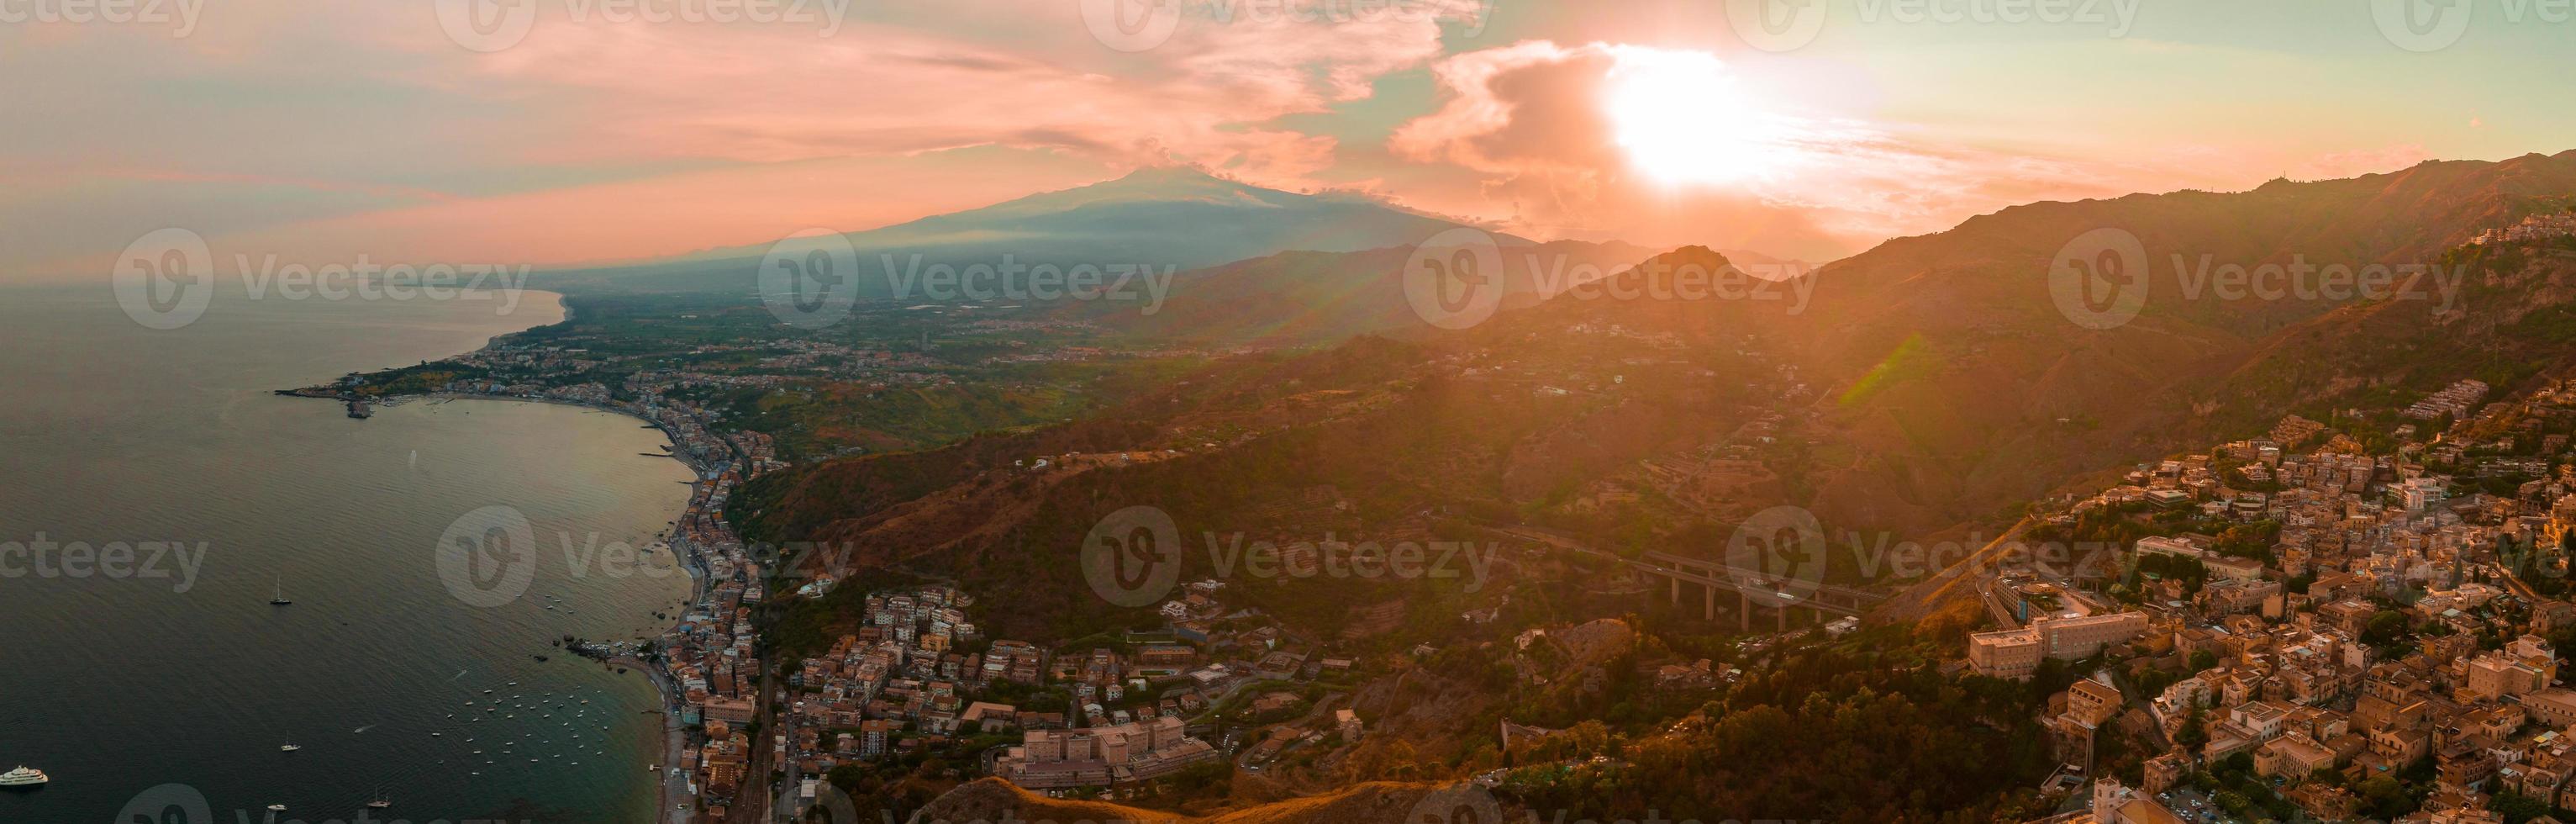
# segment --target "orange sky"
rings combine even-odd
[[[717,0],[454,0],[314,6],[261,0],[199,10],[182,20],[0,25],[0,110],[13,113],[0,149],[0,277],[93,276],[133,237],[172,225],[206,234],[218,248],[297,258],[559,263],[639,258],[766,241],[808,226],[862,229],[1116,176],[1141,163],[1188,162],[1282,189],[1347,188],[1533,235],[1705,244],[1823,260],[2016,203],[2387,171],[2432,157],[2492,158],[2560,149],[2576,118],[2559,83],[2571,61],[2565,25],[2480,10],[2451,44],[2387,32],[2365,8],[2241,8],[2242,3],[2100,4],[2100,18],[1995,17],[2004,0],[1940,0],[1957,15],[1912,17],[1881,2],[1817,0],[1813,30],[1741,31],[1727,13],[1764,0],[1571,4],[1466,0],[1298,1],[1289,15],[1264,4],[1185,0],[1180,14],[1135,13],[1125,28],[1102,12],[1142,0],[963,0],[895,6],[822,0],[777,7]],[[495,26],[459,28],[479,8]]]

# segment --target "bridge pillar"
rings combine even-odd
[[[1669,601],[1671,604],[1678,605],[1680,596],[1681,584],[1681,579],[1677,576],[1669,576]]]
[[[1750,628],[1750,600],[1748,595],[1738,590],[1738,605],[1737,610],[1739,618],[1739,632],[1749,634]]]
[[[1704,601],[1704,621],[1714,621],[1716,608],[1716,597],[1717,589],[1713,586],[1706,589]],[[1678,578],[1675,585],[1678,586]]]

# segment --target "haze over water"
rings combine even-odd
[[[657,785],[645,766],[662,760],[656,697],[640,672],[620,675],[549,645],[564,635],[623,640],[659,631],[690,585],[660,550],[641,571],[617,575],[594,552],[614,542],[646,547],[686,503],[688,470],[659,453],[669,441],[631,418],[565,406],[492,401],[415,401],[354,421],[333,401],[273,396],[272,390],[326,382],[350,371],[400,365],[474,349],[494,335],[561,319],[552,295],[530,295],[504,317],[492,301],[252,301],[224,293],[197,323],[175,331],[150,331],[127,320],[104,286],[0,289],[0,448],[12,482],[0,485],[0,543],[174,541],[207,548],[193,575],[171,555],[157,561],[164,578],[47,577],[27,557],[0,558],[0,770],[22,763],[51,773],[52,784],[34,792],[0,791],[0,822],[106,821],[146,788],[175,781],[204,793],[219,821],[260,820],[273,802],[289,806],[279,821],[349,819],[381,791],[396,803],[376,820],[650,821]],[[452,596],[434,566],[438,539],[460,515],[491,504],[517,507],[535,525],[537,569],[525,596],[495,608],[472,607]],[[280,585],[293,606],[267,603]]]

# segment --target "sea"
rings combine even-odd
[[[0,709],[0,771],[24,764],[52,777],[41,789],[0,789],[0,821],[15,824],[384,821],[651,822],[657,815],[664,718],[649,680],[558,649],[565,636],[614,641],[657,634],[690,596],[689,575],[658,542],[687,503],[691,470],[662,454],[670,440],[634,418],[574,406],[480,399],[416,400],[355,420],[335,401],[278,396],[272,392],[473,350],[497,335],[561,320],[555,294],[323,300],[218,288],[195,321],[171,330],[138,324],[105,284],[0,287]],[[526,550],[476,537],[523,517]]]

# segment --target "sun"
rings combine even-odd
[[[1793,154],[1780,137],[1776,121],[1713,54],[1632,47],[1620,49],[1606,79],[1603,103],[1616,140],[1632,164],[1647,177],[1671,185],[1705,185],[1739,183],[1777,173]]]

